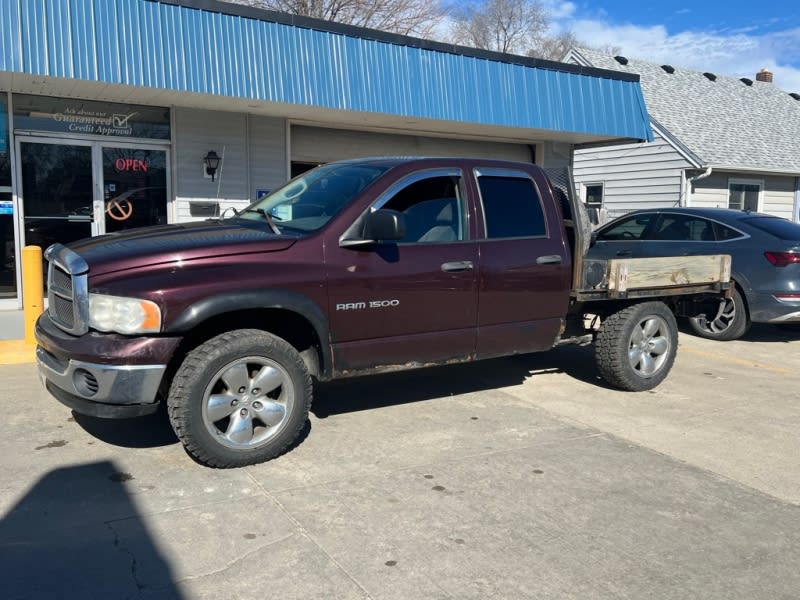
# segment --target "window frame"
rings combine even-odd
[[[763,212],[763,198],[765,185],[763,179],[741,178],[728,178],[727,187],[727,197],[726,208],[734,210],[745,210],[744,206],[741,208],[731,208],[731,185],[754,185],[759,187],[757,205],[755,212]]]
[[[462,212],[460,216],[463,230],[463,239],[444,242],[424,241],[397,241],[397,245],[423,245],[441,243],[458,244],[472,241],[470,233],[470,211],[463,168],[457,167],[434,167],[414,172],[400,178],[383,191],[369,207],[354,223],[360,223],[367,212],[375,212],[381,209],[399,193],[409,186],[424,180],[439,177],[457,177],[460,208]]]
[[[588,182],[586,183],[581,183],[582,193],[582,200],[585,206],[588,208],[602,209],[605,201],[605,182]],[[591,187],[600,187],[601,191],[601,199],[599,203],[591,202],[588,201],[588,189]]]
[[[477,167],[472,169],[474,179],[475,187],[477,191],[477,199],[480,206],[482,219],[482,233],[484,241],[496,241],[530,239],[548,239],[551,237],[547,211],[542,200],[542,193],[535,179],[527,171],[504,168]],[[511,237],[490,237],[488,233],[488,222],[483,195],[480,184],[480,176],[489,177],[501,177],[517,179],[525,179],[531,182],[534,188],[539,204],[542,216],[544,227],[544,234],[540,235],[517,236]]]

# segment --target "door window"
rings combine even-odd
[[[614,224],[597,232],[597,241],[626,241],[648,239],[649,236],[658,217],[658,213],[651,213],[649,214],[639,214],[621,219]]]
[[[36,245],[45,249],[54,242],[66,243],[91,235],[93,203],[92,154],[91,146],[21,142],[20,147],[20,157],[24,218],[24,244]]]
[[[166,151],[148,149],[103,147],[103,179],[105,222],[105,232],[112,232],[135,227],[163,224],[167,223],[167,184]]]
[[[486,228],[486,234],[489,239],[495,239],[525,237],[543,237],[548,235],[541,201],[533,181],[529,177],[493,176],[481,175],[478,181]]]
[[[465,228],[465,208],[460,186],[461,178],[455,175],[445,175],[425,178],[411,183],[392,196],[381,208],[394,210],[404,214],[406,223],[406,235],[399,243],[428,243],[461,241],[466,239]]]

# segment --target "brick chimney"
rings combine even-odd
[[[772,83],[773,81],[773,73],[766,68],[762,68],[756,75],[756,80],[761,82]]]

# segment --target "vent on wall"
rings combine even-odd
[[[675,70],[673,66],[664,64],[666,65],[661,65],[661,67],[666,73],[673,74]]]
[[[740,78],[740,82],[741,80],[744,84],[748,86],[752,86],[753,82],[751,79],[742,77],[744,78]]]
[[[713,82],[714,81],[716,81],[717,77],[714,73],[706,72],[704,72],[703,75],[709,80]]]
[[[614,56],[614,58],[619,64],[623,65],[627,65],[629,61],[626,57],[622,56]]]

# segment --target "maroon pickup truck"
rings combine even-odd
[[[726,256],[692,257],[693,265],[666,265],[636,261],[582,261],[589,237],[582,206],[535,165],[475,159],[381,158],[325,164],[301,176],[231,218],[126,231],[48,248],[48,309],[37,322],[37,360],[44,385],[54,397],[77,412],[110,419],[150,414],[165,400],[174,431],[197,461],[214,467],[235,467],[267,460],[284,452],[304,427],[312,399],[312,378],[320,381],[368,373],[452,363],[547,350],[563,342],[595,343],[598,370],[610,384],[628,390],[649,390],[667,377],[678,347],[675,314],[691,314],[691,304],[701,296],[726,294]]]

